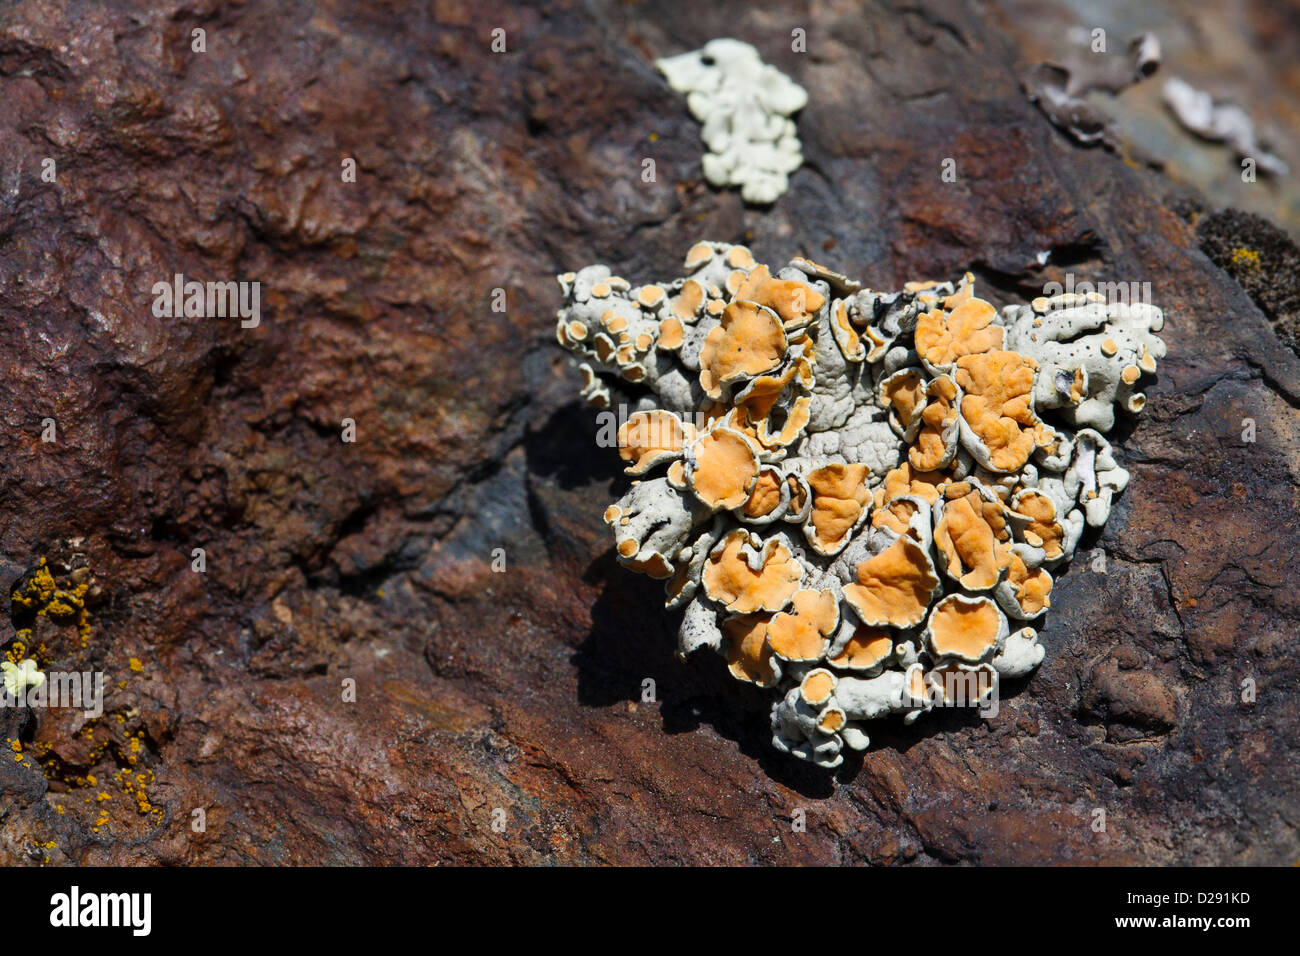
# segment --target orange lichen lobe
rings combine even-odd
[[[1051,498],[1037,490],[1027,489],[1014,498],[1014,511],[1030,520],[1021,533],[1024,540],[1032,546],[1042,548],[1045,560],[1054,561],[1064,555],[1063,545],[1065,530],[1056,517],[1056,507]]]
[[[831,313],[831,324],[832,332],[841,351],[845,358],[853,362],[863,362],[867,356],[867,351],[857,330],[853,327],[845,300],[839,299],[834,302]]]
[[[898,497],[908,495],[918,496],[931,504],[937,501],[940,495],[940,488],[950,480],[948,475],[942,472],[920,470],[911,465],[910,461],[905,461],[885,474],[884,482],[875,489],[875,505],[878,509]]]
[[[961,357],[1001,349],[1004,339],[1004,329],[992,324],[997,312],[991,304],[981,299],[969,298],[958,304],[951,312],[935,309],[921,315],[918,319],[915,335],[915,342],[918,355],[935,367],[946,367]]]
[[[763,614],[748,614],[731,618],[723,623],[722,630],[726,640],[725,658],[732,675],[738,679],[765,687],[774,683],[777,676],[773,663],[773,651],[767,643],[766,631],[771,615]]]
[[[800,689],[801,695],[806,702],[814,706],[820,706],[826,703],[834,692],[836,684],[834,674],[824,669],[816,669],[807,674],[801,684]]]
[[[892,531],[899,535],[911,535],[916,538],[915,530],[912,524],[920,510],[916,500],[910,497],[894,498],[885,506],[876,508],[871,514],[871,524],[873,528],[884,528]]]
[[[878,666],[888,659],[893,652],[894,644],[891,632],[883,628],[877,628],[859,625],[842,650],[829,662],[835,667],[850,670],[868,670]]]
[[[679,291],[672,299],[670,303],[670,310],[673,316],[681,322],[690,322],[694,320],[707,299],[706,291],[701,283],[693,279],[687,279]]]
[[[921,369],[908,369],[892,375],[880,384],[881,399],[890,407],[902,431],[908,431],[926,403],[926,385]]]
[[[930,472],[946,466],[951,459],[955,437],[953,432],[958,414],[955,404],[958,394],[957,387],[950,377],[943,375],[936,378],[927,385],[924,392],[928,402],[921,413],[922,423],[915,442],[909,449],[909,462],[917,471]]]
[[[1009,565],[1011,556],[1011,532],[998,501],[988,499],[966,481],[947,486],[941,517],[934,529],[935,544],[945,561],[947,572],[965,588],[975,591],[985,590],[996,585]]]
[[[904,628],[918,624],[923,620],[930,601],[940,583],[920,545],[910,538],[900,537],[879,554],[857,565],[855,575],[858,582],[844,585],[844,598],[854,609],[863,622],[870,625]]]
[[[985,598],[968,598],[955,593],[938,602],[931,613],[927,629],[931,649],[938,657],[952,657],[973,662],[981,660],[993,653],[1005,626],[1005,621],[995,603]]]
[[[832,591],[800,590],[793,595],[791,610],[775,614],[768,626],[768,642],[775,653],[785,660],[800,662],[821,660],[829,644],[829,639],[839,624],[839,602]]]
[[[957,360],[956,382],[964,394],[960,403],[962,418],[988,451],[989,467],[1001,472],[1014,472],[1024,467],[1035,447],[1046,446],[1054,440],[1054,432],[1040,421],[1032,406],[1034,379],[1038,366],[1034,360],[1011,351],[995,351],[982,354],[963,356]]]
[[[778,367],[787,350],[787,340],[780,318],[773,311],[755,303],[737,300],[727,306],[722,315],[721,324],[709,333],[700,351],[700,384],[708,397],[721,398],[723,385],[739,380],[772,371]]]
[[[1035,617],[1050,607],[1050,593],[1054,583],[1049,572],[1041,568],[1030,569],[1018,554],[1013,554],[1006,579],[1013,587],[1015,600],[1026,618]]]
[[[697,440],[691,448],[693,460],[688,479],[691,489],[702,502],[714,509],[728,509],[740,507],[746,502],[759,472],[758,454],[750,441],[737,431],[718,425]]]
[[[786,330],[792,330],[807,324],[820,310],[825,303],[825,296],[804,282],[778,279],[771,276],[767,266],[759,265],[752,270],[735,292],[736,299],[749,301],[768,308],[779,316]]]
[[[640,475],[661,462],[679,456],[687,442],[695,438],[695,427],[670,412],[659,410],[633,413],[618,430],[617,438],[620,457],[629,464],[625,470],[628,474]]]
[[[674,317],[668,317],[660,322],[657,343],[659,348],[668,351],[674,351],[681,348],[685,340],[684,329],[681,321]]]
[[[778,538],[767,539],[761,550],[754,549],[749,542],[749,532],[738,530],[728,535],[710,555],[705,564],[702,578],[705,594],[733,613],[746,614],[762,610],[775,612],[784,609],[797,590],[803,569],[784,542]]]
[[[856,527],[871,499],[871,491],[866,482],[870,470],[865,465],[834,463],[811,471],[806,477],[813,496],[809,525],[813,530],[809,540],[820,552],[829,553],[838,550],[847,542],[850,532]]]
[[[773,469],[765,469],[759,473],[752,490],[742,509],[746,517],[759,518],[769,515],[779,507],[782,497],[782,476]]]

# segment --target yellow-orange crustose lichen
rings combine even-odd
[[[106,839],[110,834],[137,835],[163,823],[164,811],[152,803],[149,792],[155,781],[155,769],[145,765],[147,739],[139,711],[130,704],[115,703],[112,696],[145,670],[144,662],[129,654],[114,662],[111,669],[124,677],[113,686],[99,685],[105,695],[99,715],[88,715],[95,673],[104,667],[91,645],[92,605],[99,590],[88,568],[62,569],[43,558],[11,594],[11,616],[18,627],[6,650],[6,668],[29,657],[51,673],[69,695],[72,685],[82,689],[82,700],[61,699],[47,708],[32,706],[37,717],[31,741],[9,740],[15,761],[43,773],[49,783],[49,798],[57,815],[66,816],[69,808],[91,834]],[[74,735],[67,728],[80,725]],[[101,777],[111,776],[111,785]]]
[[[1146,401],[1136,384],[1165,353],[1162,312],[1147,303],[1109,302],[1099,294],[1066,293],[998,309],[975,294],[974,280],[908,283],[902,292],[880,293],[801,257],[774,273],[742,246],[700,241],[687,253],[681,279],[638,286],[598,264],[559,277],[565,300],[556,324],[559,343],[581,358],[582,395],[604,410],[626,393],[610,430],[633,481],[629,492],[605,510],[621,564],[664,581],[667,608],[683,609],[679,653],[707,646],[724,656],[734,677],[773,691],[773,743],[778,749],[832,768],[842,762],[842,749],[869,746],[864,722],[896,712],[909,722],[935,706],[984,703],[997,692],[999,678],[1028,674],[1045,655],[1029,622],[1049,609],[1054,574],[1073,554],[1085,526],[1100,527],[1129,478],[1103,436],[1114,424],[1114,405],[1136,414]]]
[[[36,617],[46,617],[59,622],[75,621],[81,647],[87,647],[91,631],[90,615],[84,601],[91,585],[84,581],[64,587],[58,586],[49,568],[45,558],[41,558],[36,569],[30,576],[24,587],[11,594],[11,604],[15,611],[25,611]],[[8,658],[15,663],[31,645],[32,631],[29,627],[17,630],[16,639],[7,652]]]

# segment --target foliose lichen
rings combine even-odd
[[[704,176],[710,184],[722,188],[736,185],[746,203],[763,204],[774,202],[788,188],[788,176],[802,164],[802,153],[792,116],[808,103],[805,90],[762,59],[754,46],[732,39],[721,38],[710,41],[700,50],[657,60],[656,67],[663,73],[672,89],[687,96],[688,109],[702,125],[701,136],[708,152],[701,158]]]
[[[997,694],[999,679],[1027,674],[1044,659],[1032,622],[1048,609],[1054,576],[1071,557],[1086,526],[1100,527],[1129,478],[1103,434],[1114,424],[1114,405],[1138,413],[1146,400],[1137,385],[1165,353],[1159,308],[1070,292],[998,310],[975,294],[974,280],[908,283],[902,291],[878,292],[801,257],[774,274],[743,246],[700,241],[686,254],[684,277],[635,285],[598,264],[559,277],[564,299],[556,324],[559,343],[582,359],[583,396],[605,409],[621,391],[636,394],[615,436],[632,488],[605,511],[621,564],[665,582],[667,609],[683,609],[679,654],[706,647],[724,656],[734,677],[773,691],[773,745],[829,768],[842,762],[842,747],[867,748],[866,721],[896,713],[909,722],[936,706],[985,702]]]
[[[1029,70],[1021,81],[1029,100],[1037,105],[1052,123],[1083,145],[1101,144],[1115,152],[1124,149],[1119,133],[1110,117],[1091,98],[1092,94],[1120,95],[1125,89],[1153,75],[1161,62],[1161,47],[1155,34],[1148,33],[1132,38],[1123,54],[1104,53],[1104,43],[1098,48],[1096,38],[1088,46],[1072,46],[1057,61],[1040,63]]]
[[[1210,142],[1224,143],[1232,149],[1238,159],[1252,158],[1262,173],[1277,176],[1286,176],[1290,170],[1284,160],[1263,148],[1257,136],[1255,124],[1249,113],[1239,105],[1229,102],[1218,102],[1207,92],[1196,88],[1180,78],[1174,77],[1166,81],[1161,94],[1166,106],[1184,128]]]

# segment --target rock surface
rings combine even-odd
[[[0,13],[0,341],[10,371],[1,383],[0,582],[23,588],[44,559],[60,586],[88,583],[89,641],[56,612],[13,615],[49,668],[107,673],[104,717],[87,722],[73,710],[0,711],[9,756],[0,762],[0,860],[61,863],[1291,863],[1300,855],[1300,654],[1300,361],[1245,291],[1201,251],[1195,223],[1212,205],[1168,175],[1073,145],[1024,99],[1015,77],[1030,58],[1012,31],[1026,4],[830,4],[807,7],[599,2],[528,9],[493,2],[74,5],[48,0]],[[1048,280],[1143,282],[1166,312],[1168,349],[1143,417],[1120,424],[1116,449],[1134,477],[1100,539],[1088,540],[1053,594],[1042,670],[1011,687],[995,720],[956,712],[875,735],[872,750],[831,777],[770,750],[766,703],[707,658],[678,662],[656,586],[617,568],[599,509],[626,481],[575,393],[579,377],[552,340],[556,272],[603,260],[627,276],[674,275],[681,251],[700,237],[748,243],[761,261],[803,254],[880,287],[972,270],[991,299],[1032,298]],[[698,128],[650,64],[717,35],[744,38],[811,94],[798,123],[806,159],[786,196],[764,211],[701,184]],[[155,317],[151,287],[179,273],[196,280],[261,282],[262,320]],[[1266,19],[1273,37],[1261,56],[1287,56],[1300,28]],[[1269,76],[1296,103],[1296,73]],[[790,52],[792,29],[807,30],[807,54]]]

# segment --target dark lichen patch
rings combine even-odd
[[[1235,279],[1271,321],[1278,336],[1300,354],[1300,249],[1285,232],[1260,216],[1235,209],[1227,209],[1202,218],[1198,226],[1200,247],[1215,263]]]

